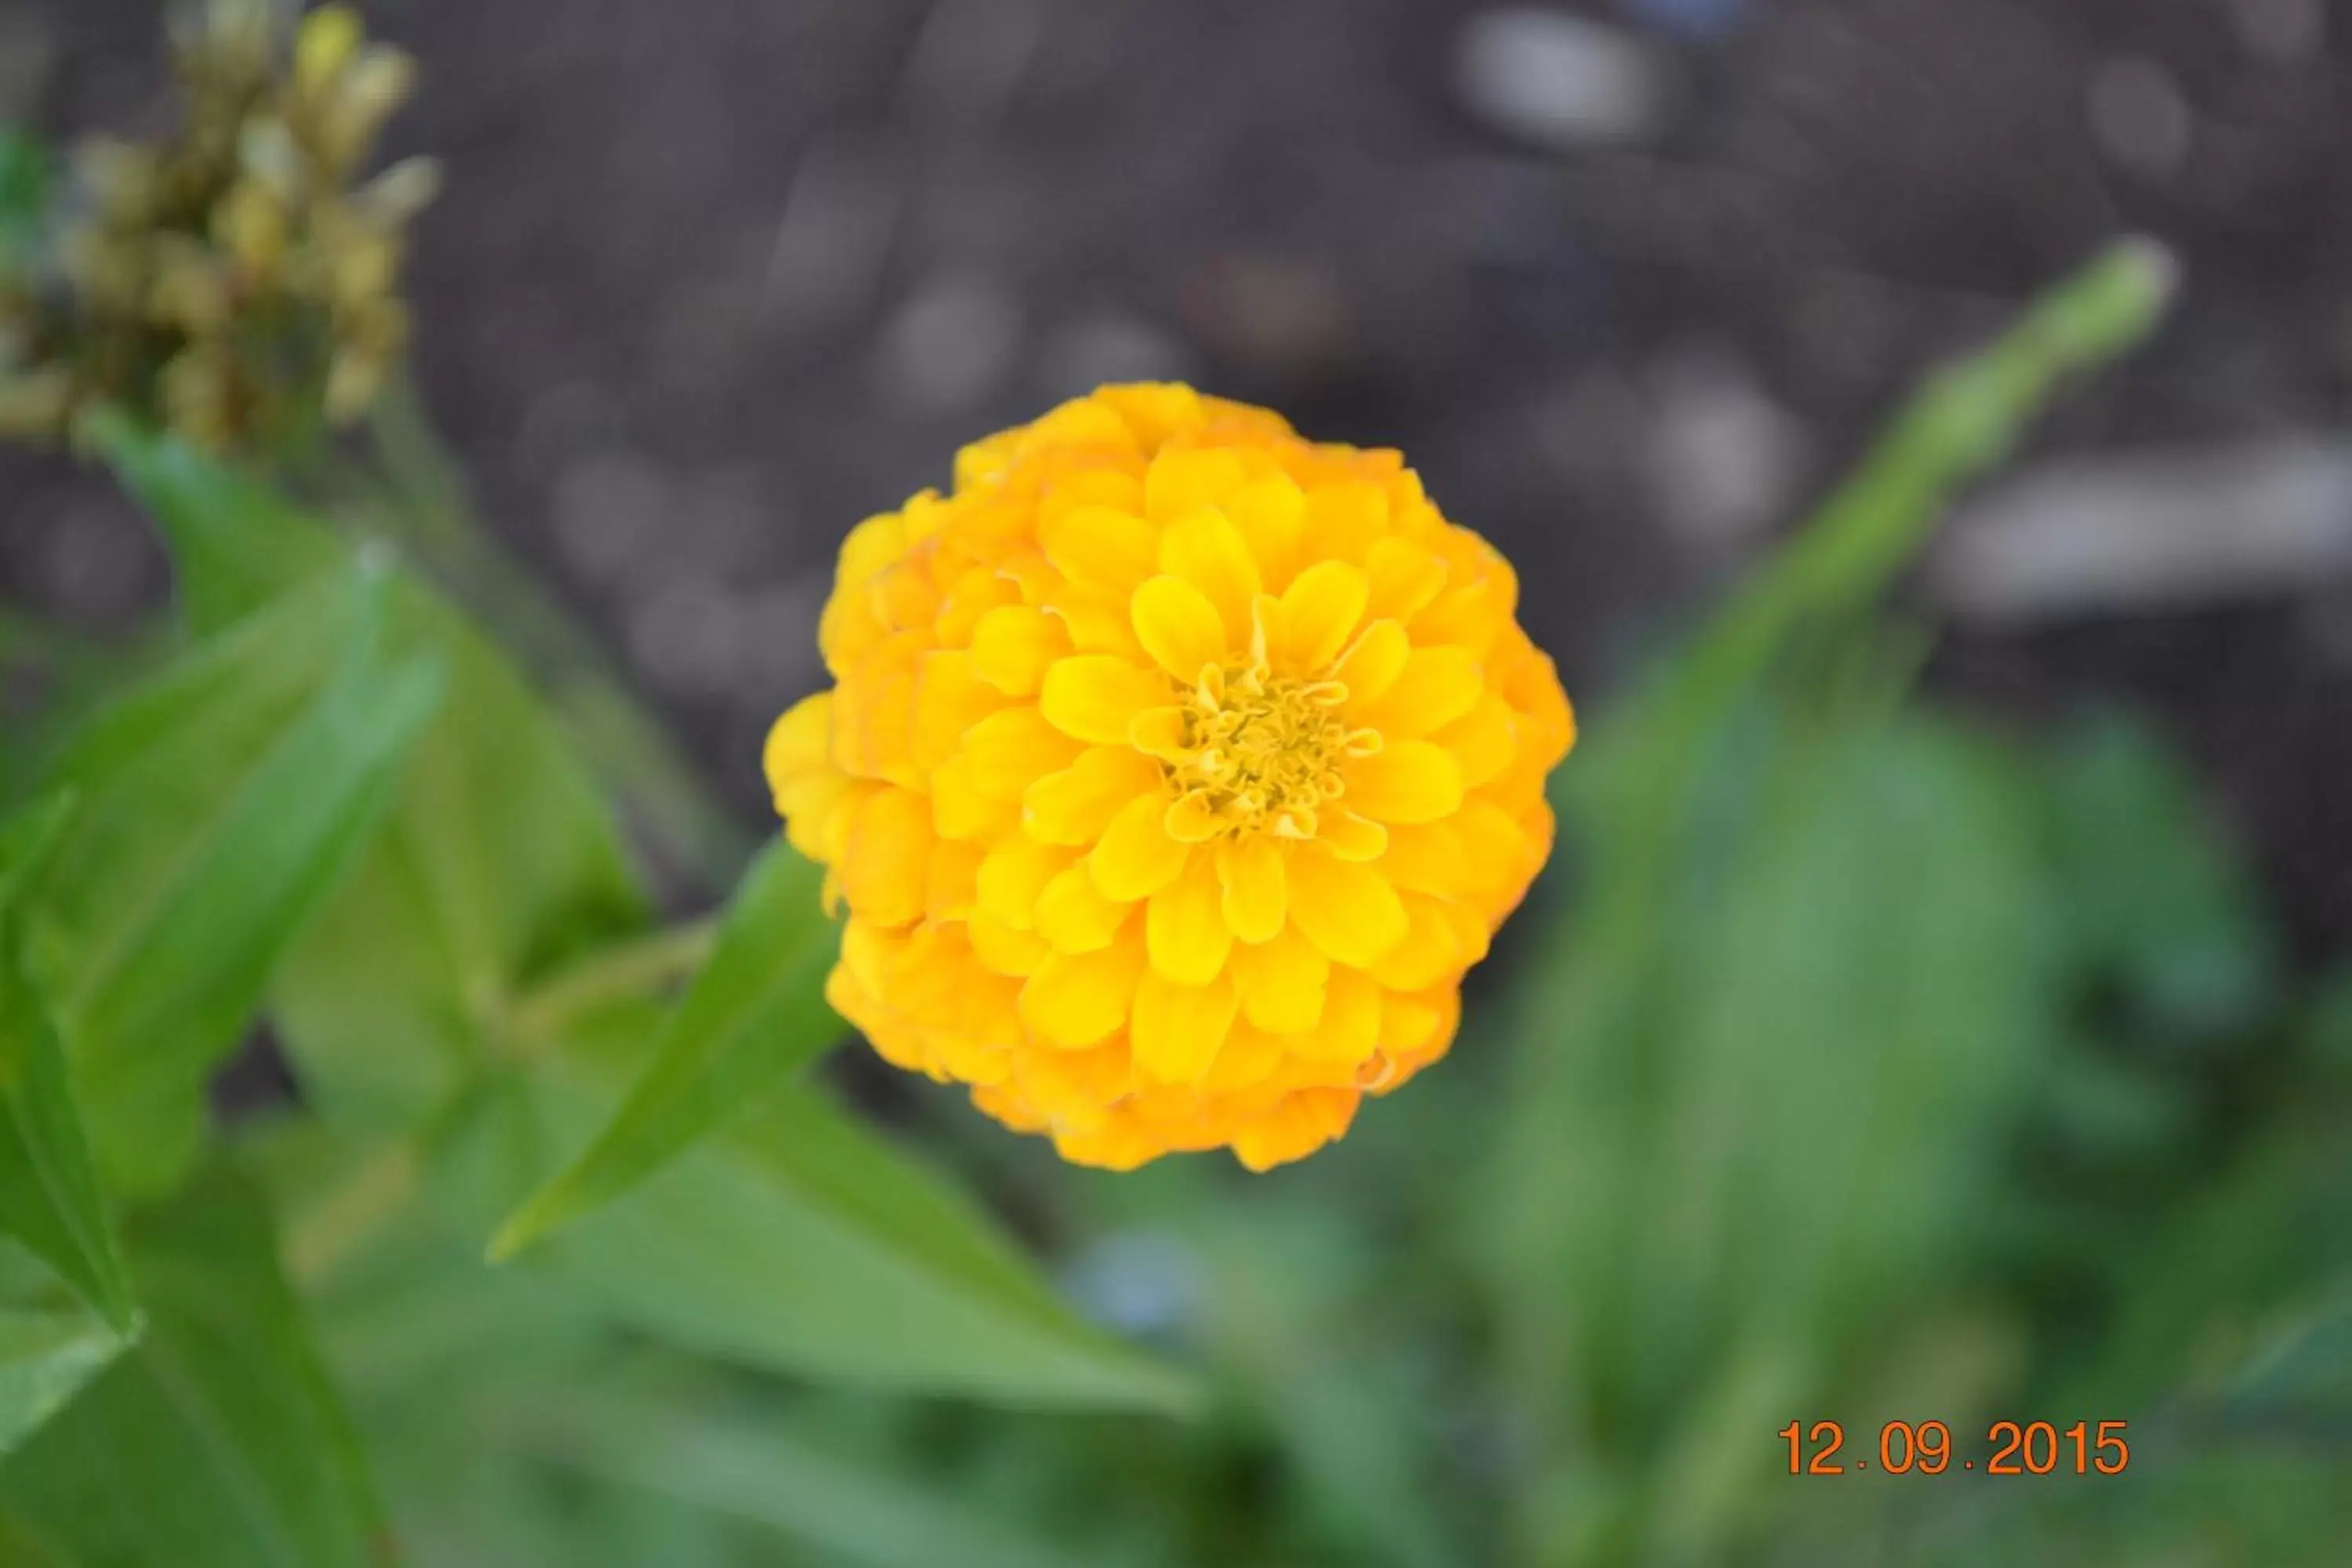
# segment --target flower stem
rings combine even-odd
[[[526,1053],[561,1036],[567,1026],[606,1005],[652,992],[691,976],[707,961],[718,933],[718,916],[703,917],[604,948],[578,962],[511,1006],[505,1015],[503,1034],[512,1047]]]

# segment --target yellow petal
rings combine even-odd
[[[1360,968],[1372,968],[1405,934],[1409,924],[1397,893],[1386,879],[1368,866],[1339,860],[1316,847],[1307,847],[1293,854],[1289,866],[1289,919],[1317,949],[1334,962]]]
[[[1076,862],[1076,856],[1068,848],[1014,833],[995,845],[981,860],[975,875],[975,900],[978,910],[1009,928],[1024,931],[1033,928],[1036,900],[1048,882]]]
[[[1024,797],[1023,821],[1025,830],[1037,838],[1055,844],[1084,846],[1096,842],[1122,806],[1142,795],[1160,793],[1163,779],[1159,764],[1126,745],[1096,747],[1083,753],[1070,768],[1047,775],[1031,785]]]
[[[1099,506],[1081,506],[1039,521],[1039,542],[1055,567],[1073,582],[1118,592],[1129,591],[1154,571],[1157,555],[1157,531],[1143,519]]]
[[[1231,451],[1215,448],[1200,449],[1169,446],[1154,458],[1145,478],[1146,512],[1154,520],[1165,523],[1205,506],[1213,506],[1244,482],[1247,474],[1238,457]]]
[[[1305,1060],[1353,1065],[1369,1058],[1379,1045],[1381,1013],[1381,988],[1362,971],[1335,965],[1328,979],[1324,1008],[1316,1026],[1287,1042],[1291,1050]]]
[[[1045,1043],[1060,1049],[1079,1049],[1103,1040],[1128,1020],[1143,967],[1140,948],[1131,942],[1117,943],[1093,953],[1049,955],[1024,984],[1019,1000],[1020,1016],[1033,1033]]]
[[[1465,790],[1475,789],[1498,776],[1511,764],[1517,751],[1517,727],[1510,706],[1492,689],[1486,691],[1465,715],[1432,733],[1431,739],[1452,753],[1461,765]]]
[[[1303,1158],[1347,1131],[1360,1099],[1357,1090],[1315,1087],[1292,1092],[1266,1115],[1235,1130],[1232,1142],[1234,1155],[1246,1169],[1258,1173]]]
[[[1009,978],[1023,978],[1035,973],[1051,955],[1051,947],[1031,931],[1015,930],[983,914],[977,914],[966,923],[968,938],[977,961],[989,972]]]
[[[960,839],[991,837],[1017,821],[1018,806],[1013,803],[981,795],[973,784],[969,758],[958,757],[944,764],[930,776],[933,829],[943,838]]]
[[[990,799],[1018,802],[1031,784],[1045,775],[1071,766],[1084,748],[1048,723],[1035,707],[1024,705],[998,711],[973,726],[965,735],[963,752],[973,789]]]
[[[881,926],[904,926],[920,919],[924,910],[933,837],[929,800],[909,791],[886,786],[870,795],[854,814],[838,868],[849,906],[863,919]]]
[[[1039,712],[1057,729],[1076,739],[1097,744],[1125,744],[1131,720],[1139,712],[1169,703],[1172,694],[1167,676],[1111,656],[1076,656],[1057,661],[1045,674],[1039,698]]]
[[[1130,722],[1127,739],[1132,747],[1148,756],[1169,762],[1181,761],[1186,756],[1184,710],[1175,706],[1145,710]]]
[[[1014,605],[994,607],[980,617],[973,630],[971,647],[972,672],[977,678],[1010,696],[1034,696],[1048,667],[1073,651],[1068,631],[1063,622],[1036,606]]]
[[[1115,816],[1088,858],[1096,888],[1113,902],[1131,902],[1151,896],[1179,876],[1191,854],[1191,847],[1168,837],[1163,825],[1167,800],[1146,796],[1131,802]]]
[[[1253,1025],[1272,1034],[1289,1035],[1315,1026],[1324,1005],[1329,962],[1293,927],[1286,927],[1267,942],[1236,946],[1228,965],[1241,996],[1244,1012]]]
[[[1325,559],[1301,572],[1283,595],[1288,659],[1293,668],[1311,673],[1323,671],[1334,663],[1360,622],[1369,593],[1362,572],[1343,562]]]
[[[979,845],[943,839],[934,844],[928,878],[925,902],[925,919],[933,922],[968,920],[976,908],[976,873],[984,853]]]
[[[1277,590],[1286,585],[1295,573],[1304,510],[1304,494],[1287,475],[1275,474],[1253,479],[1225,499],[1223,507],[1246,542],[1265,586]]]
[[[1175,982],[1156,972],[1147,970],[1139,982],[1134,1001],[1130,1038],[1135,1067],[1141,1075],[1164,1084],[1193,1084],[1209,1071],[1234,1021],[1238,1003],[1232,982],[1219,975],[1207,984],[1193,985]]]
[[[1224,1044],[1198,1086],[1202,1093],[1213,1095],[1231,1094],[1265,1082],[1284,1062],[1287,1054],[1281,1038],[1238,1018],[1229,1030]]]
[[[1181,796],[1170,805],[1162,824],[1171,837],[1185,844],[1202,844],[1217,837],[1225,825],[1210,808],[1202,794],[1195,792]]]
[[[1420,991],[1457,977],[1465,967],[1449,904],[1425,893],[1402,894],[1410,922],[1408,935],[1381,965],[1381,979],[1385,985],[1405,991]]]
[[[1345,861],[1366,862],[1379,859],[1385,851],[1389,837],[1388,830],[1382,824],[1344,807],[1322,810],[1318,817],[1317,841],[1336,857]]]
[[[786,781],[814,773],[832,771],[830,729],[834,691],[823,690],[804,699],[785,712],[771,729],[763,751],[763,769],[772,789],[781,792]]]
[[[1109,945],[1132,912],[1133,905],[1113,903],[1101,896],[1084,866],[1071,866],[1049,881],[1035,898],[1034,921],[1035,931],[1058,952],[1072,953],[1096,951]]]
[[[1259,568],[1235,524],[1223,511],[1205,510],[1190,513],[1170,527],[1160,540],[1159,570],[1191,582],[1216,606],[1223,625],[1227,647],[1244,647],[1250,635],[1252,604],[1260,589]]]
[[[1349,704],[1350,721],[1376,729],[1391,739],[1422,737],[1459,719],[1474,707],[1485,688],[1480,660],[1466,648],[1448,646],[1413,647],[1393,685],[1375,702]]]
[[[1385,823],[1412,824],[1433,821],[1454,813],[1463,803],[1461,767],[1451,753],[1428,741],[1391,742],[1374,755],[1349,762],[1344,770],[1346,804],[1350,810]]]
[[[1145,657],[1134,633],[1130,614],[1131,590],[1103,588],[1070,582],[1051,589],[1041,606],[1063,625],[1071,647],[1080,654],[1108,654],[1137,662]]]
[[[1007,697],[995,688],[981,681],[972,672],[972,658],[967,650],[938,649],[924,655],[918,667],[915,691],[914,755],[919,767],[928,775],[961,747],[966,732],[985,718],[1007,706]]]
[[[1146,921],[1147,944],[1152,969],[1168,979],[1188,985],[1204,985],[1221,972],[1233,944],[1233,932],[1220,911],[1221,890],[1213,857],[1205,853],[1193,857],[1184,872],[1151,895]]]
[[[1412,649],[1403,627],[1394,620],[1378,620],[1369,624],[1335,665],[1331,676],[1347,687],[1350,714],[1371,708],[1397,683]]]
[[[1137,639],[1164,670],[1188,686],[1198,679],[1204,666],[1223,662],[1228,651],[1223,620],[1216,607],[1200,590],[1182,578],[1162,574],[1142,584],[1136,591],[1130,607]]]
[[[1333,559],[1361,563],[1388,528],[1387,498],[1380,489],[1368,483],[1348,482],[1316,487],[1307,494],[1303,522],[1303,552],[1307,557],[1318,560]]]
[[[1400,889],[1422,891],[1447,899],[1483,881],[1477,868],[1472,866],[1460,832],[1454,822],[1442,821],[1426,824],[1397,826],[1389,829],[1388,847],[1377,862],[1378,870]]]
[[[1434,600],[1444,587],[1449,573],[1444,561],[1423,546],[1401,538],[1384,538],[1372,546],[1366,560],[1366,574],[1370,585],[1370,614],[1407,623]]]
[[[1215,858],[1222,890],[1221,909],[1225,922],[1235,936],[1244,942],[1264,942],[1272,939],[1284,926],[1286,903],[1286,881],[1283,854],[1271,840],[1255,834],[1221,845]]]

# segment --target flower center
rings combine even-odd
[[[1280,837],[1309,839],[1318,834],[1318,812],[1340,797],[1345,786],[1338,766],[1346,757],[1371,755],[1381,749],[1381,736],[1372,730],[1349,731],[1340,710],[1349,692],[1338,680],[1275,676],[1262,660],[1245,664],[1207,667],[1181,703],[1181,753],[1166,763],[1179,798],[1171,828],[1190,825],[1181,837],[1204,839],[1223,833],[1266,832]]]

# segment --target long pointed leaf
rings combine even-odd
[[[807,1065],[839,1038],[846,1027],[824,999],[824,984],[838,946],[838,934],[821,911],[818,868],[779,840],[755,863],[736,897],[709,963],[662,1032],[653,1060],[592,1147],[509,1217],[492,1243],[492,1257],[504,1258],[633,1189],[703,1136],[736,1116],[765,1090]]]
[[[23,961],[18,891],[37,870],[66,819],[68,801],[57,796],[0,828],[0,1231],[13,1236],[58,1272],[120,1335],[131,1332],[137,1321],[129,1286],[103,1201],[82,1120],[70,1086],[65,1055],[49,1006]]]

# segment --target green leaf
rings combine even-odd
[[[1588,1529],[1631,1531],[1664,1561],[1718,1555],[1763,1506],[1770,1479],[1748,1437],[1774,1408],[1822,1405],[1861,1369],[1874,1342],[1949,1279],[1970,1223],[2001,1189],[2001,1137],[2041,1072],[2059,1016],[2032,790],[2002,755],[1943,725],[1912,717],[1840,734],[1778,719],[1717,740],[1701,807],[1684,819],[1654,920],[1633,930],[1598,924],[1587,910],[1553,937],[1514,1022],[1521,1067],[1488,1181],[1487,1268],[1506,1313],[1507,1364],[1556,1434],[1562,1487],[1588,1462],[1599,1476],[1651,1477],[1647,1491],[1577,1487],[1579,1515],[1556,1522],[1563,1542]],[[1608,807],[1623,798],[1601,781],[1570,810],[1570,831],[1587,854],[1616,855]],[[1605,1451],[1580,1460],[1574,1433],[1610,1433]]]
[[[1072,1568],[1099,1560],[1058,1548],[908,1477],[839,1458],[763,1420],[682,1408],[678,1400],[556,1395],[530,1413],[527,1437],[536,1451],[570,1469],[639,1488],[782,1532],[831,1563],[877,1568]]]
[[[459,1206],[479,1237],[554,1173],[558,1151],[581,1148],[612,1121],[659,1024],[653,1009],[629,1008],[603,1056],[554,1050],[472,1104],[477,1086],[513,1071],[503,1056],[527,1042],[530,1000],[586,955],[645,929],[645,909],[603,799],[525,684],[436,595],[404,582],[394,595],[394,643],[436,651],[451,669],[450,700],[415,757],[396,809],[371,853],[279,975],[273,1010],[312,1103],[345,1124],[401,1135],[458,1121]],[[1077,1323],[1002,1235],[966,1203],[818,1102],[786,1099],[692,1149],[551,1249],[551,1258],[613,1319],[706,1351],[805,1373],[1037,1404],[1182,1404],[1185,1380]],[[281,560],[315,557],[324,532],[184,452],[149,447],[133,480],[166,521],[191,605],[228,603],[277,584]],[[758,965],[743,945],[690,1007],[722,1073],[759,1072],[753,1029],[822,971]],[[761,927],[798,903],[790,861],[771,864],[739,917]]]
[[[36,955],[51,985],[103,1169],[130,1190],[156,1191],[174,1178],[201,1133],[205,1079],[245,1035],[278,965],[350,868],[388,806],[409,751],[441,698],[440,670],[428,659],[387,658],[382,638],[385,574],[365,568],[304,591],[201,648],[97,719],[56,772],[83,802],[55,858],[71,872],[45,879]]]
[[[998,1227],[961,1194],[803,1088],[788,1085],[589,1220],[550,1240],[525,1267],[547,1266],[614,1320],[693,1350],[783,1371],[881,1387],[961,1394],[1020,1405],[1133,1405],[1183,1410],[1194,1397],[1190,1380],[1079,1322]],[[545,1062],[486,1100],[450,1150],[444,1168],[454,1203],[490,1224],[544,1172],[551,1154],[610,1117],[626,1066],[568,1055]],[[644,1037],[625,1024],[618,1043]]]
[[[131,1236],[132,1269],[151,1318],[147,1337],[0,1467],[0,1508],[84,1568],[372,1568],[391,1557],[358,1441],[311,1349],[297,1302],[278,1274],[268,1212],[246,1179],[217,1170],[198,1178]]]
[[[132,1332],[137,1316],[100,1191],[81,1116],[74,1099],[64,1051],[47,1002],[23,962],[18,893],[57,837],[67,816],[65,797],[57,797],[0,826],[0,1230],[15,1237],[58,1272],[120,1335]],[[6,1431],[7,1415],[0,1412],[0,1432]]]
[[[593,1146],[505,1222],[491,1246],[494,1259],[507,1257],[629,1191],[787,1076],[798,1072],[839,1038],[845,1026],[824,1001],[824,985],[838,948],[838,934],[821,910],[819,869],[779,840],[754,864],[734,900],[709,961],[663,1030],[652,1062]]]
[[[0,1456],[5,1454],[63,1407],[89,1379],[116,1357],[129,1342],[82,1315],[0,1310]]]

